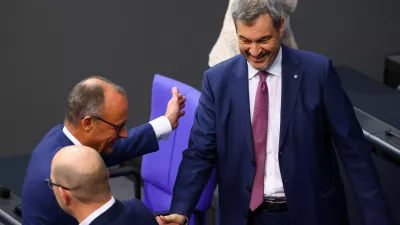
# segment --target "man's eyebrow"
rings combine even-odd
[[[121,126],[126,124],[127,122],[127,120],[125,120],[121,122],[116,124],[117,126]]]
[[[120,126],[125,125],[127,122],[127,120],[123,121],[121,124],[120,122]]]
[[[272,36],[271,35],[268,35],[264,36],[258,39],[257,41],[261,41],[272,38]]]
[[[264,36],[258,39],[257,41],[262,41],[272,38],[272,36],[271,35],[268,35]],[[250,40],[245,37],[241,35],[239,35],[239,39],[248,40]]]
[[[247,38],[241,35],[239,35],[239,38],[242,39],[249,40]]]

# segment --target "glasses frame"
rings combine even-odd
[[[60,187],[66,190],[71,190],[71,189],[66,187],[59,184],[53,183],[50,177],[46,177],[44,181],[45,181],[50,189],[53,189],[53,185],[54,186]]]
[[[122,123],[124,124],[119,125],[119,126],[105,120],[100,117],[96,116],[90,116],[93,118],[101,121],[107,124],[112,126],[116,131],[117,132],[117,136],[121,137],[120,135],[122,131],[125,126],[126,122]]]

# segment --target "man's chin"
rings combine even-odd
[[[250,61],[250,63],[252,66],[254,68],[258,70],[266,70],[268,67],[268,63],[264,61],[262,62],[258,62]]]

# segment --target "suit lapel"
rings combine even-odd
[[[233,70],[233,76],[231,82],[230,89],[233,102],[235,102],[233,107],[237,112],[240,117],[236,118],[237,122],[241,123],[241,132],[240,132],[243,136],[245,141],[246,149],[249,150],[251,155],[254,155],[253,148],[250,111],[249,97],[248,82],[248,77],[247,62],[243,56],[240,56],[238,62]]]
[[[294,105],[295,105],[300,88],[303,76],[303,72],[298,69],[299,61],[287,46],[282,45],[282,87],[281,110],[281,117],[280,140],[279,147],[280,149],[286,136],[287,130],[293,113]],[[235,109],[241,117],[237,118],[240,122],[246,146],[252,155],[254,154],[253,147],[251,126],[250,107],[249,100],[247,64],[244,57],[240,56],[237,64],[233,70],[233,77],[230,84],[232,98],[235,103]]]
[[[299,90],[303,77],[303,73],[297,69],[299,61],[289,48],[283,45],[282,46],[282,87],[281,110],[281,121],[280,134],[279,149],[281,149],[282,144],[286,136],[287,131],[293,112],[294,106],[296,102]]]

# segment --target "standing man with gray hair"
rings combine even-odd
[[[209,61],[208,63],[210,67],[214,66],[219,63],[239,54],[240,54],[236,32],[235,24],[232,18],[232,5],[235,0],[229,0],[229,1],[222,28],[218,38],[211,51],[209,54]],[[298,0],[281,0],[285,14],[285,23],[283,36],[281,41],[286,45],[293,48],[299,48],[295,40],[293,32],[290,23],[290,14],[294,12],[297,6]]]
[[[191,132],[188,149],[184,151],[174,188],[170,211],[170,215],[160,217],[164,225],[174,221],[183,224],[189,219],[214,168],[217,167],[217,177],[219,185],[220,225],[344,225],[349,224],[346,206],[346,200],[336,153],[340,157],[352,185],[363,221],[365,225],[391,225],[392,223],[371,156],[371,147],[365,139],[361,128],[355,116],[353,107],[342,87],[338,76],[330,59],[314,53],[290,48],[281,43],[284,30],[284,14],[280,0],[236,0],[232,6],[232,17],[236,24],[240,54],[207,70],[202,81],[202,91]]]
[[[68,97],[64,124],[57,125],[48,132],[32,153],[25,177],[22,194],[22,217],[24,225],[57,225],[64,224],[69,225],[78,224],[74,218],[64,213],[58,205],[54,196],[50,193],[44,180],[50,173],[50,167],[53,157],[61,148],[71,145],[82,145],[90,147],[98,151],[102,156],[107,166],[113,166],[129,159],[159,150],[158,140],[167,137],[171,131],[178,126],[178,120],[184,113],[185,97],[178,93],[176,88],[172,88],[172,97],[168,104],[165,115],[147,123],[129,130],[125,126],[128,116],[128,103],[125,91],[121,87],[102,77],[91,77],[82,81],[75,86]]]
[[[58,151],[53,158],[51,166],[51,173],[46,182],[53,193],[60,207],[66,212],[77,220],[80,225],[126,225],[130,224],[141,225],[157,225],[157,222],[151,211],[138,199],[133,199],[124,201],[120,201],[114,198],[110,190],[109,181],[109,172],[101,156],[92,148],[85,146],[72,145],[63,148]]]

